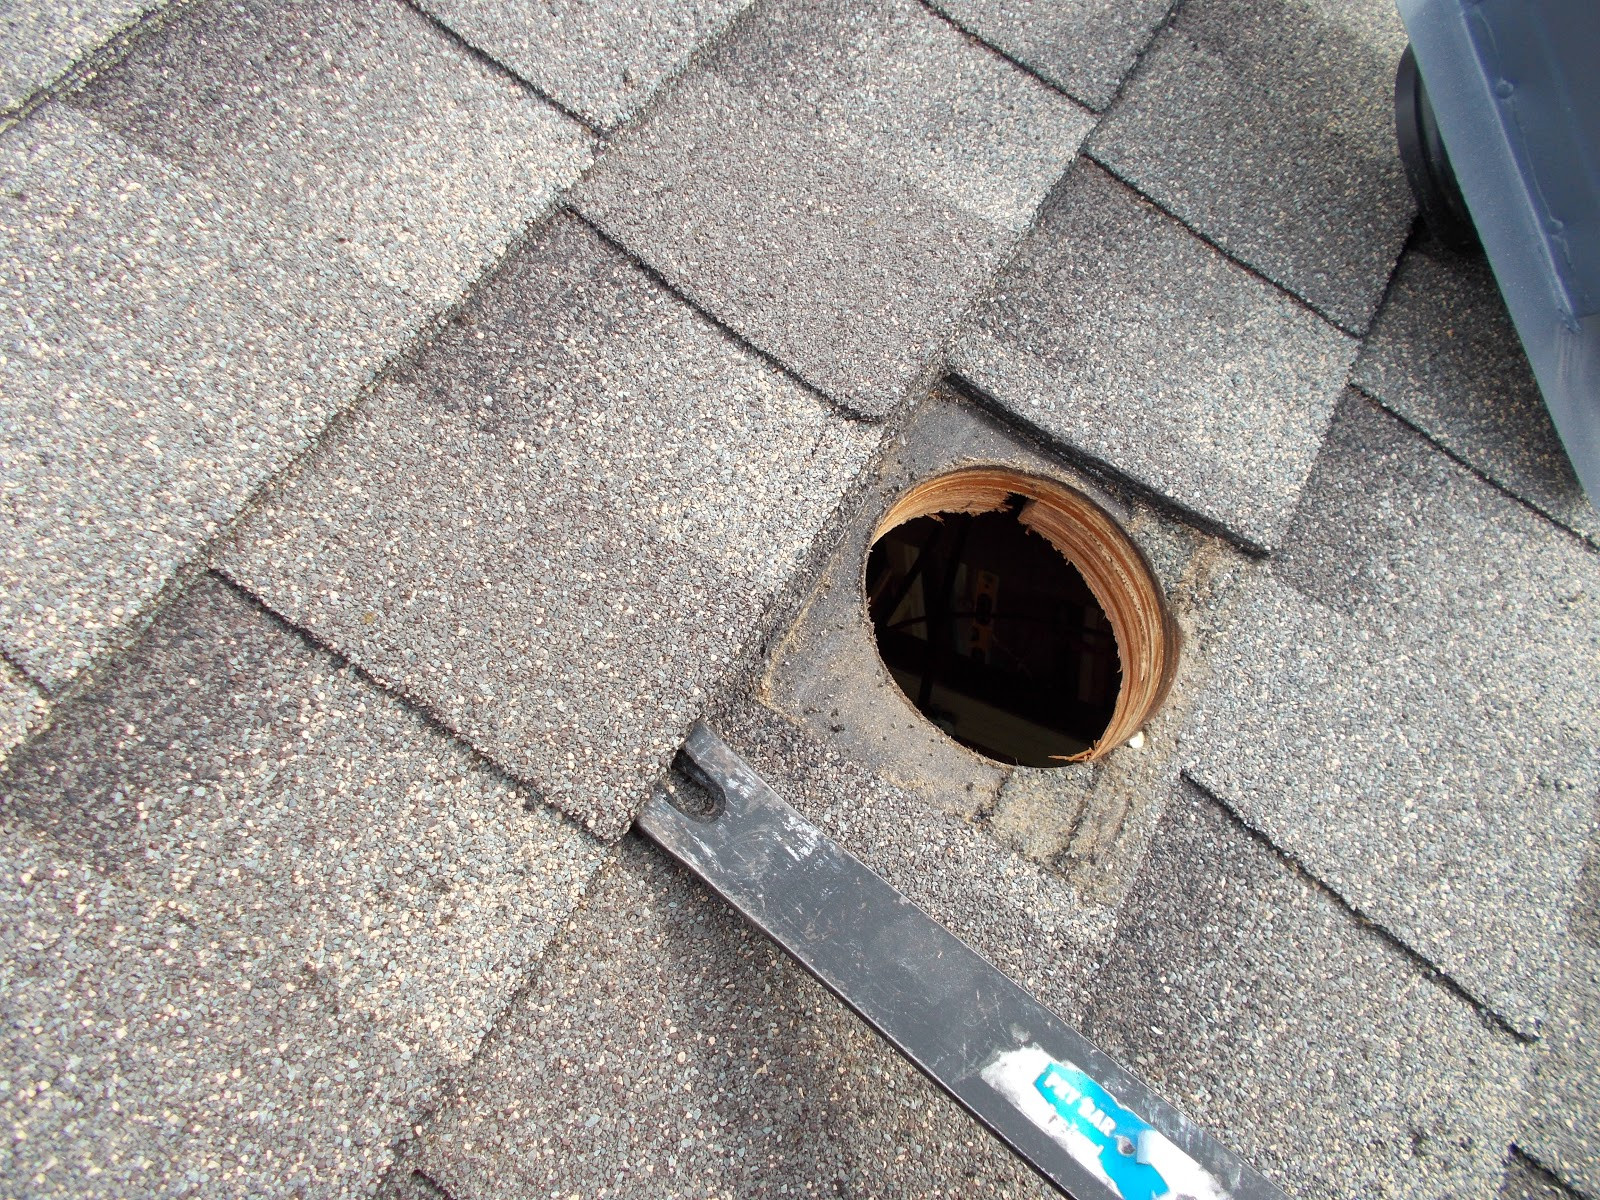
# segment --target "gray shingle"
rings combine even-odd
[[[0,761],[4,758],[27,734],[45,713],[45,699],[36,687],[8,663],[0,660]]]
[[[45,110],[4,136],[0,157],[8,198],[0,289],[14,335],[0,372],[15,404],[7,419],[16,456],[10,476],[15,546],[0,554],[6,599],[0,617],[8,650],[47,687],[61,687],[131,623],[199,547],[229,521],[257,486],[305,445],[432,308],[456,295],[588,161],[583,131],[398,4],[199,6],[166,24],[70,100],[156,157],[70,110]]]
[[[403,1161],[391,1170],[374,1196],[372,1200],[450,1200],[446,1193],[422,1172],[413,1168],[408,1161]]]
[[[792,624],[774,643],[769,660],[763,666],[761,698],[818,739],[878,778],[920,795],[931,808],[971,819],[992,807],[1006,776],[1005,769],[958,743],[916,711],[884,666],[865,613],[862,578],[877,522],[911,482],[978,461],[1038,469],[1040,460],[1016,441],[998,432],[992,420],[938,387],[911,411],[855,496],[843,533],[803,600]]]
[[[845,1194],[862,1197],[1044,1196],[1046,1188],[778,951],[652,848],[630,839],[527,993],[520,997],[458,1089],[420,1138],[421,1165],[457,1200],[515,1200],[559,1194],[750,1197]]]
[[[1600,1057],[1600,947],[1579,942],[1565,965],[1554,999],[1552,1017],[1539,1053],[1538,1070],[1533,1089],[1533,1107],[1528,1124],[1520,1131],[1519,1144],[1576,1189],[1592,1195],[1600,1191]]]
[[[1403,256],[1390,293],[1364,344],[1351,381],[1517,496],[1600,545],[1600,516],[1584,495],[1554,429],[1491,272],[1483,260],[1450,254],[1431,247],[1418,247]]]
[[[1085,111],[976,45],[911,0],[759,7],[693,73],[680,78],[647,119],[624,133],[577,193],[582,210],[707,309],[835,399],[863,413],[888,413],[929,370],[957,317],[1028,223],[1041,197],[1070,160],[1089,125]]]
[[[334,5],[288,0],[208,0],[138,43],[133,52],[71,100],[134,142],[207,178],[228,181],[341,244],[376,276],[404,289],[429,308],[453,301],[590,161],[589,140],[582,128],[447,37],[415,10],[390,0],[352,0]]]
[[[1207,801],[1185,788],[1169,807],[1152,852],[1123,908],[1118,936],[1094,983],[1089,1032],[1300,1200],[1356,1197],[1493,1198],[1529,1053],[1507,1035],[1487,1029],[1470,1006],[1423,974],[1405,955],[1358,922]]]
[[[1390,0],[1194,0],[1155,42],[1089,147],[1095,157],[1199,232],[1354,332],[1364,330],[1376,307],[1412,220],[1413,204],[1393,142],[1393,76],[1406,36]]]
[[[74,1192],[78,1159],[100,1155],[113,1167],[143,1148],[153,1160],[137,1192],[183,1191],[186,1171],[205,1171],[199,1193],[296,1194],[308,1175],[331,1188],[367,1189],[387,1166],[393,1139],[430,1099],[441,1072],[463,1066],[537,954],[574,908],[601,850],[420,718],[211,578],[166,610],[119,671],[60,713],[50,729],[13,758],[0,782],[5,822],[5,928],[12,932],[2,1053],[62,1096],[9,1097],[11,1121],[33,1131],[25,1155],[0,1173],[47,1172],[50,1191]]]
[[[699,45],[716,35],[751,0],[600,0],[425,0],[423,6],[458,34],[598,128],[611,129],[631,118],[666,78],[681,68]]]
[[[1600,564],[1580,544],[1463,469],[1362,399],[1341,407],[1275,571],[1234,614],[1232,642],[1187,734],[1191,773],[1348,899],[1522,1029],[1532,1033],[1546,1001],[1560,930],[1550,915],[1565,913],[1591,825],[1600,763]]]
[[[0,1062],[13,1086],[0,1102],[10,1154],[0,1158],[0,1184],[10,1194],[47,1197],[246,1194],[277,1197],[301,1194],[312,1177],[362,1188],[386,1166],[387,1143],[419,1098],[406,1092],[410,1069],[403,1040],[380,1035],[365,1010],[341,1007],[337,991],[294,977],[272,947],[224,947],[152,898],[63,855],[36,831],[0,824],[0,899],[6,929],[20,932],[6,953],[6,987],[0,997]]]
[[[124,632],[188,559],[234,516],[256,487],[300,450],[356,392],[400,338],[401,296],[361,271],[339,247],[278,224],[264,213],[139,151],[78,113],[52,104],[0,137],[0,390],[6,396],[6,520],[0,546],[0,637],[18,664],[51,690],[62,686]]]
[[[879,430],[835,417],[825,403],[736,344],[571,217],[549,224],[477,293],[461,320],[329,438],[302,475],[274,491],[224,556],[228,571],[268,602],[424,704],[477,746],[606,837],[621,834],[702,701],[878,441]]]
[[[9,1195],[101,1197],[153,1194],[171,1170],[169,1153],[162,1143],[162,1113],[112,1112],[109,1107],[126,1089],[125,1077],[106,1067],[132,1032],[136,1047],[145,1025],[128,1021],[129,998],[107,969],[117,930],[143,951],[144,913],[129,892],[63,854],[42,833],[4,817],[0,820],[0,1015],[0,1076],[8,1082],[0,1097],[0,1124],[6,1144],[0,1155],[0,1186]],[[157,912],[146,940],[165,951],[170,931]]]
[[[1569,918],[1560,982],[1554,992],[1552,1017],[1539,1048],[1528,1118],[1518,1137],[1518,1145],[1577,1189],[1600,1195],[1600,843],[1595,843],[1580,882],[1579,900]]]
[[[1577,1200],[1575,1194],[1546,1178],[1542,1172],[1522,1158],[1514,1156],[1507,1168],[1499,1200]]]
[[[1096,111],[1105,110],[1139,53],[1171,7],[1171,0],[931,0],[934,6],[969,31],[1024,64]]]
[[[1045,206],[1039,225],[982,305],[952,358],[954,368],[1023,420],[1257,547],[1274,546],[1291,514],[1357,349],[1354,341],[1273,287],[1230,261],[1091,163],[1075,168]]]
[[[0,12],[0,113],[18,108],[33,94],[57,81],[74,65],[147,12],[159,8],[166,0],[76,0],[70,3],[13,3]]]

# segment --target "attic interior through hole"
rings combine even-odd
[[[867,601],[880,654],[899,688],[928,719],[969,748],[1003,763],[1052,768],[1091,749],[1112,719],[1122,681],[1113,626],[1077,568],[1046,539],[1017,520],[1027,498],[1013,494],[1003,510],[978,513],[943,512],[915,518],[884,532],[872,549],[867,566]]]

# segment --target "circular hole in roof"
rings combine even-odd
[[[973,468],[917,484],[888,511],[876,531],[866,569],[866,601],[881,659],[909,702],[951,737],[986,757],[1009,764],[1046,768],[1097,758],[1136,734],[1164,698],[1176,666],[1179,636],[1154,578],[1138,549],[1108,514],[1085,495],[1050,480],[997,468]]]

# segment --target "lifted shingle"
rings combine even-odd
[[[728,338],[572,217],[554,219],[477,293],[460,320],[324,443],[304,472],[275,491],[224,557],[228,571],[272,605],[424,704],[486,753],[607,838],[620,835],[703,701],[876,443],[880,432],[836,417],[826,403]]]
[[[1191,0],[1154,44],[1090,144],[1098,160],[1208,238],[1355,333],[1364,330],[1380,298],[1413,217],[1413,203],[1395,147],[1392,104],[1395,69],[1406,38],[1391,0]]]
[[[761,1196],[826,1189],[833,1179],[853,1194],[892,1196],[1043,1195],[1043,1187],[1020,1165],[709,892],[676,869],[653,846],[627,842],[527,994],[510,1012],[450,1103],[420,1138],[423,1168],[461,1200],[615,1188],[620,1194]],[[1063,997],[1086,972],[1084,947],[1102,941],[1111,928],[1105,907],[1081,904],[1056,875],[992,842],[981,828],[957,819],[851,761],[838,742],[819,742],[743,693],[720,706],[711,719],[780,793],[924,907],[1032,987]]]
[[[1046,204],[1040,221],[952,356],[955,368],[1022,420],[1256,547],[1273,547],[1290,517],[1355,354],[1355,342],[1275,288],[1234,264],[1094,165],[1076,167]]]
[[[889,413],[929,370],[960,312],[985,283],[1076,150],[1090,123],[1087,112],[965,38],[947,23],[910,0],[760,6],[696,72],[680,78],[653,113],[623,134],[579,191],[578,205],[591,218],[707,309],[840,403],[868,415]]]
[[[1600,562],[1577,542],[1463,469],[1366,401],[1353,397],[1341,408],[1274,573],[1234,615],[1233,640],[1187,734],[1193,775],[1360,910],[1439,967],[1521,1032],[1533,1035],[1548,999],[1561,926],[1591,827],[1600,759]]]

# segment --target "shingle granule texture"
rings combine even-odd
[[[1040,1198],[1053,1193],[777,949],[650,845],[628,839],[580,915],[420,1139],[419,1164],[456,1200],[522,1200],[551,1195],[633,1195],[672,1198],[843,1195],[866,1198],[999,1196]]]
[[[1521,1031],[1535,1033],[1553,982],[1561,928],[1593,823],[1600,764],[1600,562],[1576,540],[1472,475],[1367,401],[1352,397],[1341,409],[1273,573],[1233,615],[1231,643],[1187,733],[1191,774],[1356,907],[1432,962]]]
[[[346,0],[329,5],[282,0],[209,0],[174,19],[69,100],[136,143],[200,176],[240,188],[341,245],[371,272],[431,309],[459,298],[467,287],[590,161],[589,137],[580,126],[462,47],[407,5],[386,0]]]
[[[0,640],[17,663],[52,691],[63,686],[129,630],[181,567],[230,521],[257,487],[307,444],[398,343],[404,297],[368,273],[337,244],[275,221],[247,195],[233,196],[133,147],[73,110],[52,105],[0,137],[0,425],[4,483],[0,504]]]
[[[422,6],[475,46],[598,128],[612,129],[632,117],[667,76],[680,69],[699,45],[713,37],[751,0],[504,0],[426,0]]]
[[[1142,872],[1123,906],[1118,935],[1093,985],[1089,1035],[1148,1078],[1158,1090],[1224,1134],[1231,1146],[1299,1200],[1345,1200],[1353,1195],[1413,1200],[1493,1200],[1530,1052],[1507,1034],[1487,1028],[1475,1011],[1248,834],[1211,802],[1184,785],[1168,810]]]
[[[145,12],[160,8],[164,0],[74,0],[70,2],[10,3],[0,13],[0,113],[15,109],[40,90],[58,81],[70,68],[134,22]]]
[[[848,744],[818,738],[761,703],[739,696],[713,713],[714,726],[781,797],[926,912],[1058,1011],[1071,1011],[1095,953],[1103,947],[1112,924],[1108,907],[1084,901],[1057,873],[997,842],[978,822],[954,815],[915,789],[902,786],[854,761]]]
[[[270,2],[204,4],[176,15],[83,89],[0,137],[0,303],[8,331],[0,361],[0,390],[6,395],[8,542],[0,545],[0,637],[15,659],[49,689],[58,689],[119,639],[205,542],[225,527],[259,485],[296,455],[422,322],[461,292],[589,161],[588,137],[579,126],[469,53],[404,5],[363,1],[336,7]]]
[[[46,707],[44,697],[32,683],[8,663],[0,661],[0,761],[25,737],[44,714]]]
[[[739,21],[711,55],[671,87],[648,117],[623,133],[576,193],[580,209],[709,311],[837,401],[865,414],[886,414],[927,378],[960,313],[999,266],[1053,181],[1063,172],[1090,125],[1087,112],[979,46],[911,0],[828,1],[803,5],[764,4]]]
[[[1600,514],[1583,492],[1553,426],[1495,281],[1485,261],[1422,245],[1403,256],[1389,294],[1358,359],[1351,382],[1512,493],[1600,546]]]
[[[1543,1171],[1523,1157],[1513,1155],[1507,1168],[1498,1200],[1577,1200],[1575,1194],[1545,1176]]]
[[[1530,1091],[1533,1103],[1517,1144],[1581,1192],[1600,1195],[1600,842],[1592,844],[1587,864],[1580,878],[1578,901],[1570,914],[1561,975],[1552,1003],[1552,1016],[1538,1050],[1536,1072]]]
[[[1356,342],[1274,287],[1235,264],[1089,162],[1075,168],[1046,204],[1039,225],[983,302],[953,356],[953,367],[1021,420],[1255,546],[1273,547],[1289,520],[1355,355]]]
[[[560,216],[515,255],[409,371],[396,377],[324,442],[303,472],[270,495],[223,557],[228,571],[267,602],[420,702],[480,749],[608,839],[621,834],[716,681],[878,442],[880,430],[851,421],[703,319],[575,219]]]
[[[1413,203],[1394,144],[1392,85],[1406,36],[1391,0],[1192,0],[1153,44],[1089,146],[1095,158],[1192,227],[1352,332],[1366,329],[1412,222]]]
[[[1104,111],[1144,45],[1172,7],[1168,0],[935,0],[932,5],[970,32],[1036,71],[1039,75],[1096,111]]]
[[[58,713],[49,731],[13,757],[0,781],[0,896],[7,942],[0,1048],[12,1086],[0,1101],[13,1148],[0,1177],[27,1194],[300,1194],[312,1179],[332,1189],[369,1190],[389,1162],[391,1143],[432,1099],[441,1073],[463,1067],[538,952],[573,909],[602,854],[599,847],[418,716],[212,577],[170,607],[116,673]]]

